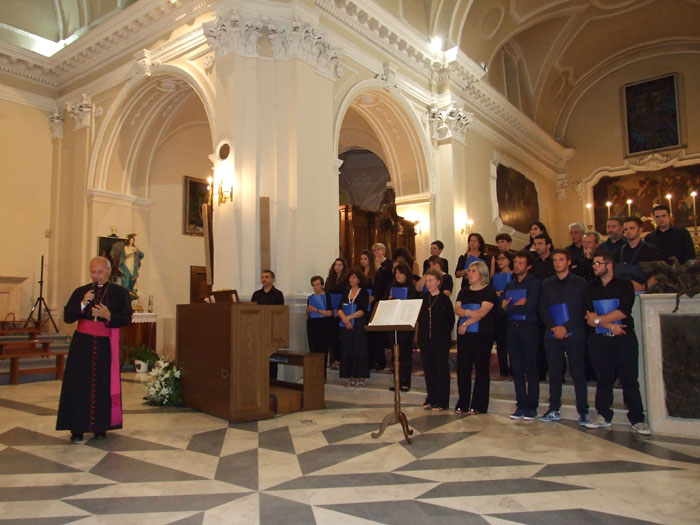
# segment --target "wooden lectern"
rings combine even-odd
[[[176,346],[178,367],[182,370],[182,392],[184,405],[235,422],[253,421],[274,417],[269,405],[269,357],[278,350],[289,346],[289,307],[258,305],[254,303],[201,303],[177,305],[177,327]]]

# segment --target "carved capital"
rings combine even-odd
[[[215,61],[214,60],[214,56],[210,55],[206,55],[204,59],[204,68],[207,74],[211,74],[214,68]]]
[[[562,200],[566,198],[566,190],[569,184],[568,180],[565,178],[559,178],[555,183],[556,200]]]
[[[263,22],[261,18],[243,22],[239,13],[235,11],[229,18],[219,17],[214,21],[203,24],[204,34],[210,47],[215,51],[217,58],[231,52],[235,52],[243,56],[254,57],[260,56],[258,42],[262,34]]]
[[[82,94],[79,101],[71,103],[67,103],[66,108],[68,112],[75,122],[75,131],[86,127],[90,127],[93,115],[97,117],[101,116],[102,110],[92,103],[91,98],[86,94]]]
[[[304,61],[313,67],[323,76],[332,80],[343,75],[343,71],[340,62],[339,49],[331,45],[327,40],[325,35],[309,24],[295,18],[290,24],[276,22],[268,24],[268,35],[271,45],[273,56],[278,59],[290,59],[297,58]]]
[[[444,110],[439,109],[436,105],[429,106],[427,114],[432,139],[438,140],[450,139],[454,139],[463,144],[466,139],[466,133],[473,119],[473,114],[457,107],[452,104]]]
[[[52,135],[52,139],[63,139],[64,122],[64,118],[62,113],[56,108],[53,112],[49,113],[49,123],[51,130]]]
[[[573,184],[574,189],[580,201],[583,201],[586,188],[584,182],[582,181],[575,181]]]

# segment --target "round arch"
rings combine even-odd
[[[356,146],[370,150],[382,159],[387,167],[398,196],[431,192],[432,166],[429,153],[430,143],[423,127],[408,101],[397,90],[387,91],[383,82],[373,79],[359,82],[347,92],[338,110],[334,130],[334,142],[337,155]]]
[[[185,92],[196,94],[203,106],[210,131],[214,129],[213,117],[214,97],[214,86],[197,70],[192,71],[176,65],[168,64],[156,64],[151,69],[151,73],[148,77],[134,76],[122,87],[104,116],[104,124],[97,132],[88,167],[87,190],[109,191],[119,194],[132,195],[131,181],[132,175],[126,170],[120,174],[122,180],[116,181],[108,168],[117,143],[129,119],[134,126],[139,119],[137,130],[131,138],[130,151],[138,144],[138,139],[151,124],[159,109],[175,102],[174,97]],[[162,92],[160,96],[154,93],[153,87],[160,82]],[[126,155],[132,160],[133,152]],[[171,89],[164,87],[169,84]]]

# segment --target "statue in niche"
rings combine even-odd
[[[127,235],[127,240],[122,249],[119,260],[119,268],[121,275],[122,286],[126,288],[134,296],[134,291],[141,264],[141,260],[145,255],[135,246],[135,239],[136,233]]]

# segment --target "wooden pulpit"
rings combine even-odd
[[[289,347],[289,307],[258,305],[254,303],[201,303],[177,305],[177,324],[176,347],[178,367],[182,370],[181,382],[184,405],[235,422],[253,421],[270,418],[275,414],[270,410],[269,389],[269,358],[278,349]]]

